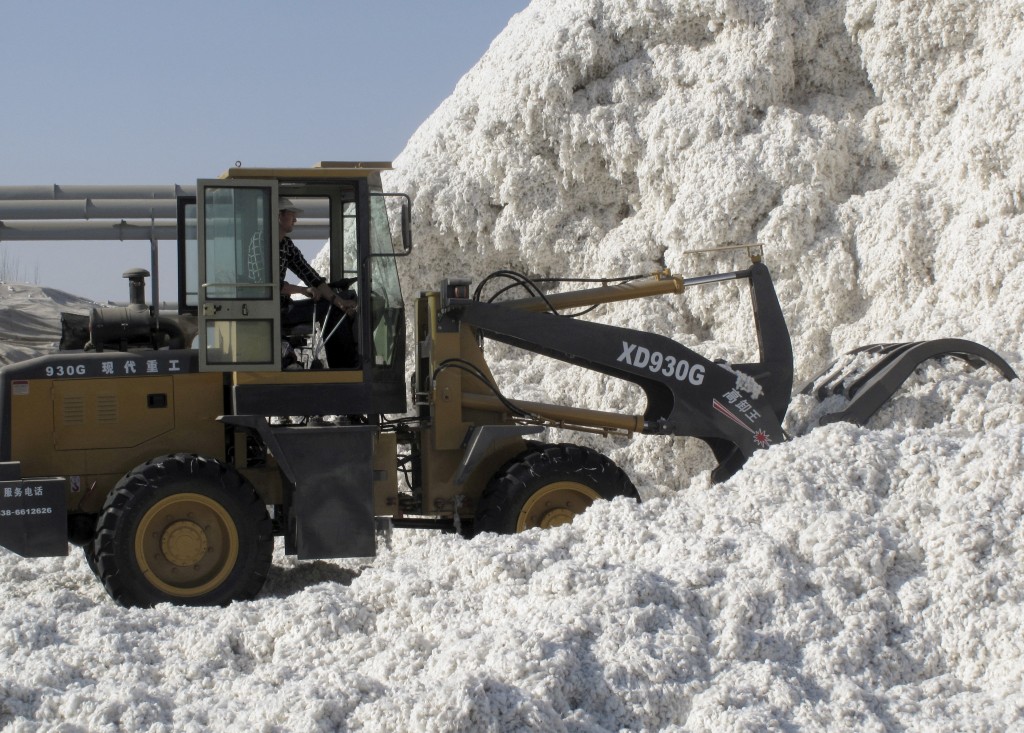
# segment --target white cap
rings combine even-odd
[[[299,214],[303,213],[302,209],[297,207],[290,199],[282,197],[279,200],[278,211],[290,211]]]

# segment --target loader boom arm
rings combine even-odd
[[[781,423],[790,399],[793,378],[792,349],[784,318],[767,268],[759,262],[747,270],[692,279],[664,278],[646,284],[613,286],[538,298],[489,303],[472,300],[452,300],[443,318],[469,326],[490,338],[639,385],[647,398],[642,432],[651,434],[684,435],[701,438],[709,444],[720,462],[718,479],[732,473],[756,450],[784,440]],[[580,320],[540,311],[548,306],[580,306],[682,290],[691,285],[745,278],[750,284],[760,355],[759,362],[733,365],[715,362],[666,337],[642,331]]]

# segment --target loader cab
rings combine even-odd
[[[404,308],[395,258],[408,252],[408,199],[403,197],[400,209],[401,242],[394,238],[388,212],[389,196],[381,191],[380,165],[323,164],[311,169],[232,169],[218,179],[198,180],[195,200],[179,200],[179,309],[197,314],[199,371],[229,372],[235,414],[291,415],[300,414],[379,414],[405,411],[404,360]],[[341,311],[333,309],[324,330],[314,321],[299,330],[311,340],[341,337],[334,327],[349,328],[359,358],[353,363],[313,370],[308,359],[284,368],[295,335],[282,328],[278,202],[284,196],[304,210],[290,238],[314,243],[319,256],[306,258],[329,282],[354,292],[359,308],[355,321],[343,322]]]

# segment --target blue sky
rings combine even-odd
[[[71,184],[186,184],[218,174],[238,161],[248,165],[309,165],[321,160],[392,160],[415,130],[452,91],[459,79],[475,64],[514,14],[526,8],[530,0],[297,0],[289,3],[264,0],[178,0],[172,3],[55,0],[4,3],[4,39],[0,46],[0,84],[5,106],[0,118],[0,185]],[[2,246],[27,279],[87,297],[124,299],[127,289],[120,273],[133,266],[148,267],[149,243],[82,244],[6,243]],[[172,243],[162,244],[161,291],[166,295]]]

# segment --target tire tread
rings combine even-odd
[[[124,475],[106,498],[97,526],[96,536],[87,552],[92,554],[95,562],[95,571],[110,596],[122,606],[150,606],[155,603],[168,601],[186,605],[224,605],[235,600],[250,600],[260,591],[269,572],[273,548],[272,524],[261,499],[248,481],[233,469],[219,461],[188,453],[176,453],[153,458]],[[142,586],[130,569],[121,566],[128,558],[120,558],[116,547],[123,518],[133,507],[134,500],[140,493],[159,485],[159,479],[179,472],[197,483],[209,481],[237,497],[241,506],[240,516],[235,518],[238,526],[244,524],[255,529],[255,552],[240,546],[238,563],[251,566],[244,570],[239,586],[232,590],[222,586],[196,598],[169,597],[152,586]]]
[[[639,500],[639,494],[625,472],[606,456],[590,448],[566,443],[554,444],[537,444],[504,465],[490,481],[481,496],[474,524],[474,533],[485,532],[514,533],[520,507],[535,490],[534,484],[543,484],[552,480],[574,479],[588,485],[606,500],[621,496]]]

